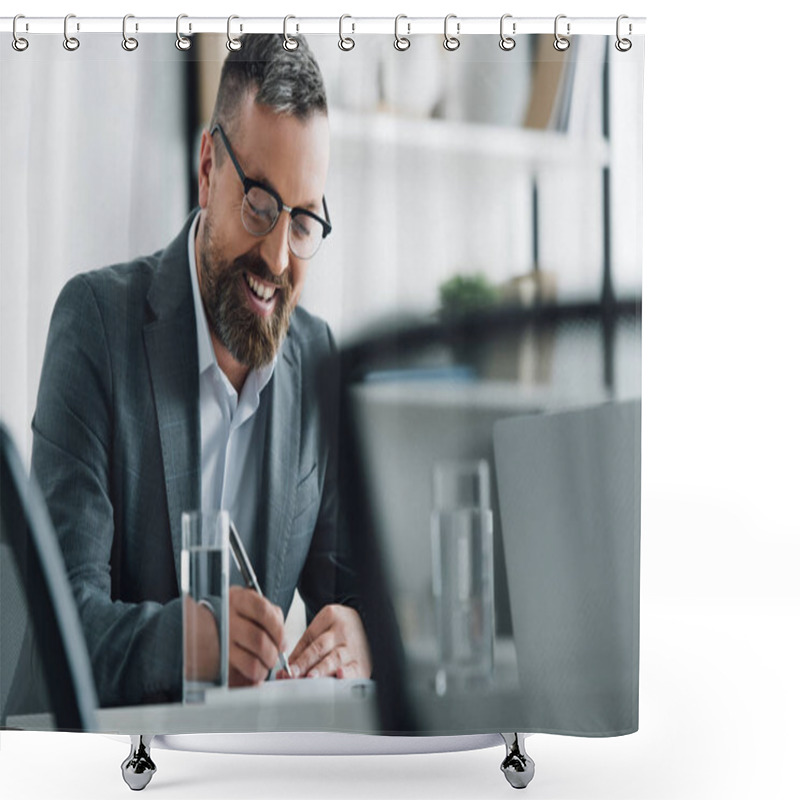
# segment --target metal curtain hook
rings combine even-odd
[[[396,50],[401,51],[408,50],[411,45],[410,39],[406,37],[401,37],[399,34],[399,21],[402,19],[407,19],[406,15],[402,14],[395,17],[395,37],[394,46]],[[410,36],[410,23],[407,23],[407,32]]]
[[[231,29],[231,25],[232,21],[240,18],[236,15],[232,15],[228,17],[227,26],[227,38],[226,47],[230,52],[237,51],[243,46],[239,38],[232,36]]]
[[[554,33],[555,37],[553,45],[556,50],[562,52],[568,49],[570,45],[569,39],[561,35],[558,29],[560,19],[565,19],[568,17],[563,14],[556,15],[554,26]],[[570,35],[570,24],[568,21],[567,26],[567,35]]]
[[[67,14],[64,19],[64,36],[63,47],[70,52],[77,50],[80,45],[80,41],[75,37],[69,35],[68,28],[69,19],[73,19],[77,16],[74,14]]]
[[[131,14],[124,15],[122,26],[122,33],[123,39],[121,45],[126,51],[131,52],[137,49],[139,43],[137,39],[127,35],[127,20],[136,18]],[[138,24],[134,27],[138,30]]]
[[[621,28],[621,23],[623,19],[629,19],[627,15],[621,15],[617,18],[616,29],[616,37],[615,48],[621,52],[626,52],[630,50],[632,46],[631,40],[627,38],[622,38],[620,34]],[[632,35],[632,27],[631,23],[628,23],[628,34]]]
[[[444,34],[443,47],[450,52],[457,50],[460,46],[460,41],[457,37],[460,32],[460,23],[457,21],[456,28],[456,36],[449,36],[448,29],[449,20],[458,18],[455,14],[449,14],[445,17],[444,24]]]
[[[343,32],[344,19],[352,19],[351,15],[345,14],[340,17],[339,24],[339,39],[338,46],[343,51],[351,51],[355,46],[355,41],[350,37],[344,37]],[[351,23],[352,29],[351,33],[355,33],[355,22]]]
[[[515,39],[505,34],[504,30],[505,20],[513,18],[511,14],[504,14],[500,20],[500,40],[499,45],[502,50],[507,51],[513,50],[516,45]],[[516,24],[512,22],[512,33],[516,34]]]
[[[288,34],[288,24],[289,20],[293,20],[297,18],[291,15],[287,15],[284,19],[283,32],[284,39],[283,44],[284,49],[288,51],[295,51],[299,46],[299,41]],[[296,30],[299,30],[299,26],[296,26]]]
[[[175,44],[176,48],[182,51],[185,51],[190,49],[192,45],[192,40],[182,35],[180,29],[180,23],[182,19],[188,18],[188,14],[178,14],[176,21],[176,40]],[[189,28],[191,33],[191,22]]]
[[[17,52],[22,52],[28,48],[29,44],[28,40],[22,37],[20,37],[17,31],[17,24],[19,19],[25,19],[25,15],[18,14],[13,18],[12,31],[13,38],[12,41],[12,46]]]

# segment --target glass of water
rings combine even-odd
[[[229,515],[226,510],[214,511],[191,511],[182,513],[181,591],[183,603],[183,654],[184,660],[183,703],[203,702],[207,689],[228,686],[228,645],[229,539]]]
[[[494,614],[493,519],[489,497],[489,466],[486,460],[473,461],[439,462],[434,466],[434,508],[432,514],[433,593],[436,607],[439,666],[436,676],[436,692],[442,694],[456,686],[462,688],[488,685],[494,670]]]

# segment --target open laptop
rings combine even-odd
[[[641,400],[631,400],[554,413],[507,418],[496,423],[494,431],[495,456],[517,658],[521,682],[540,729],[610,735],[636,731],[638,723]]]

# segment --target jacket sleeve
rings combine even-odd
[[[32,470],[42,489],[59,542],[85,634],[100,704],[106,706],[178,699],[181,689],[182,657],[182,618],[180,597],[163,604],[154,602],[124,603],[112,597],[111,556],[115,536],[126,534],[116,529],[111,462],[114,445],[114,384],[106,324],[90,282],[82,275],[72,279],[61,292],[52,315],[33,423]]]

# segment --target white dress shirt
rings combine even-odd
[[[217,362],[199,289],[195,251],[195,238],[199,217],[199,212],[190,227],[187,244],[196,322],[199,374],[199,400],[201,447],[201,510],[227,509],[240,534],[245,548],[255,567],[263,545],[256,533],[259,498],[263,486],[262,471],[266,441],[268,405],[262,391],[271,379],[277,359],[261,369],[251,369],[239,395]],[[230,571],[231,584],[245,584],[233,561]]]

